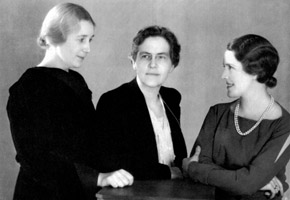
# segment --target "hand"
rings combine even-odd
[[[104,187],[105,186],[111,186],[115,188],[127,186],[133,184],[134,178],[130,173],[122,169],[116,171],[108,173],[100,173],[98,179],[98,186]]]
[[[183,161],[182,165],[183,171],[183,175],[186,177],[188,177],[188,166],[190,162],[197,162],[199,161],[199,157],[201,150],[200,146],[197,146],[195,150],[195,151],[194,155],[190,158],[184,158]]]
[[[274,198],[280,191],[281,196],[283,196],[284,195],[283,186],[279,179],[275,176],[270,182],[260,189],[261,190],[265,191],[265,195],[269,197],[270,197],[270,199]]]
[[[181,170],[177,167],[170,167],[171,175],[171,179],[182,179],[183,177]]]

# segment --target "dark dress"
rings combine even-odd
[[[85,199],[85,191],[79,176],[82,178],[89,178],[84,182],[89,182],[96,187],[98,174],[92,167],[96,167],[91,161],[91,154],[89,150],[90,135],[95,132],[92,125],[92,121],[94,113],[94,107],[91,100],[91,92],[88,88],[82,76],[77,72],[70,70],[67,72],[58,68],[35,67],[27,70],[15,84],[9,90],[10,94],[7,106],[7,110],[14,144],[17,152],[16,159],[20,165],[20,169],[14,193],[14,199],[62,199]]]
[[[258,127],[246,136],[242,136],[237,133],[234,123],[234,113],[230,110],[231,103],[225,104],[221,104],[211,107],[206,117],[198,137],[191,154],[193,154],[196,145],[201,145],[201,151],[199,163],[193,161],[189,166],[189,173],[191,178],[196,181],[206,184],[212,185],[217,187],[216,194],[216,199],[268,199],[264,196],[264,192],[258,190],[271,181],[275,175],[283,184],[284,192],[289,188],[286,182],[285,169],[290,157],[290,147],[286,141],[289,136],[290,130],[290,114],[282,107],[282,116],[274,120],[263,120]],[[242,133],[248,130],[257,122],[255,121],[240,117],[238,118]],[[283,146],[287,147],[281,156],[278,156]],[[275,198],[281,200],[281,196]]]
[[[98,131],[97,146],[101,148],[98,152],[100,153],[100,162],[102,166],[101,170],[110,171],[122,168],[130,172],[136,180],[145,179],[170,179],[171,175],[170,168],[166,165],[159,163],[155,135],[151,121],[149,112],[143,95],[138,86],[136,79],[126,83],[115,89],[103,94],[99,100],[96,111],[97,116],[96,123],[98,126]],[[180,126],[180,108],[181,94],[176,90],[171,88],[161,87],[160,93],[164,102],[166,113],[170,126],[175,158],[174,162],[177,167],[181,167],[182,161],[187,155],[185,143]]]

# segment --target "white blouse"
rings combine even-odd
[[[163,116],[159,118],[157,118],[153,111],[147,106],[149,111],[151,120],[154,130],[157,146],[158,153],[159,163],[169,165],[167,166],[172,166],[175,158],[172,140],[170,127],[166,114],[163,101],[160,95],[160,99],[163,109]]]

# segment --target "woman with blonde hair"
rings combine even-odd
[[[133,176],[124,170],[117,170],[113,172],[103,173],[98,172],[98,163],[92,163],[93,155],[90,150],[96,145],[90,143],[92,134],[96,134],[93,125],[94,109],[91,92],[82,76],[72,69],[81,67],[83,61],[90,51],[90,43],[94,36],[95,24],[89,13],[81,6],[69,3],[55,5],[48,13],[43,22],[38,42],[40,46],[45,49],[45,55],[42,61],[36,66],[28,69],[11,88],[7,108],[13,139],[17,153],[16,160],[21,165],[14,193],[14,199],[57,199],[61,200],[68,199],[83,199],[90,198],[94,199],[94,195],[98,187],[110,185],[114,187],[121,187],[132,184]]]

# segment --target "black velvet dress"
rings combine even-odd
[[[15,84],[9,90],[10,94],[7,106],[7,109],[13,140],[17,154],[16,159],[20,165],[20,169],[14,193],[14,199],[85,199],[85,193],[79,177],[83,177],[89,174],[92,184],[96,186],[98,174],[99,173],[91,168],[96,167],[91,162],[90,144],[91,138],[91,134],[95,133],[92,124],[94,109],[91,99],[91,92],[88,88],[82,76],[77,72],[70,70],[67,72],[63,70],[55,68],[39,67],[34,67],[27,70]],[[86,172],[75,166],[84,166],[90,166]]]

